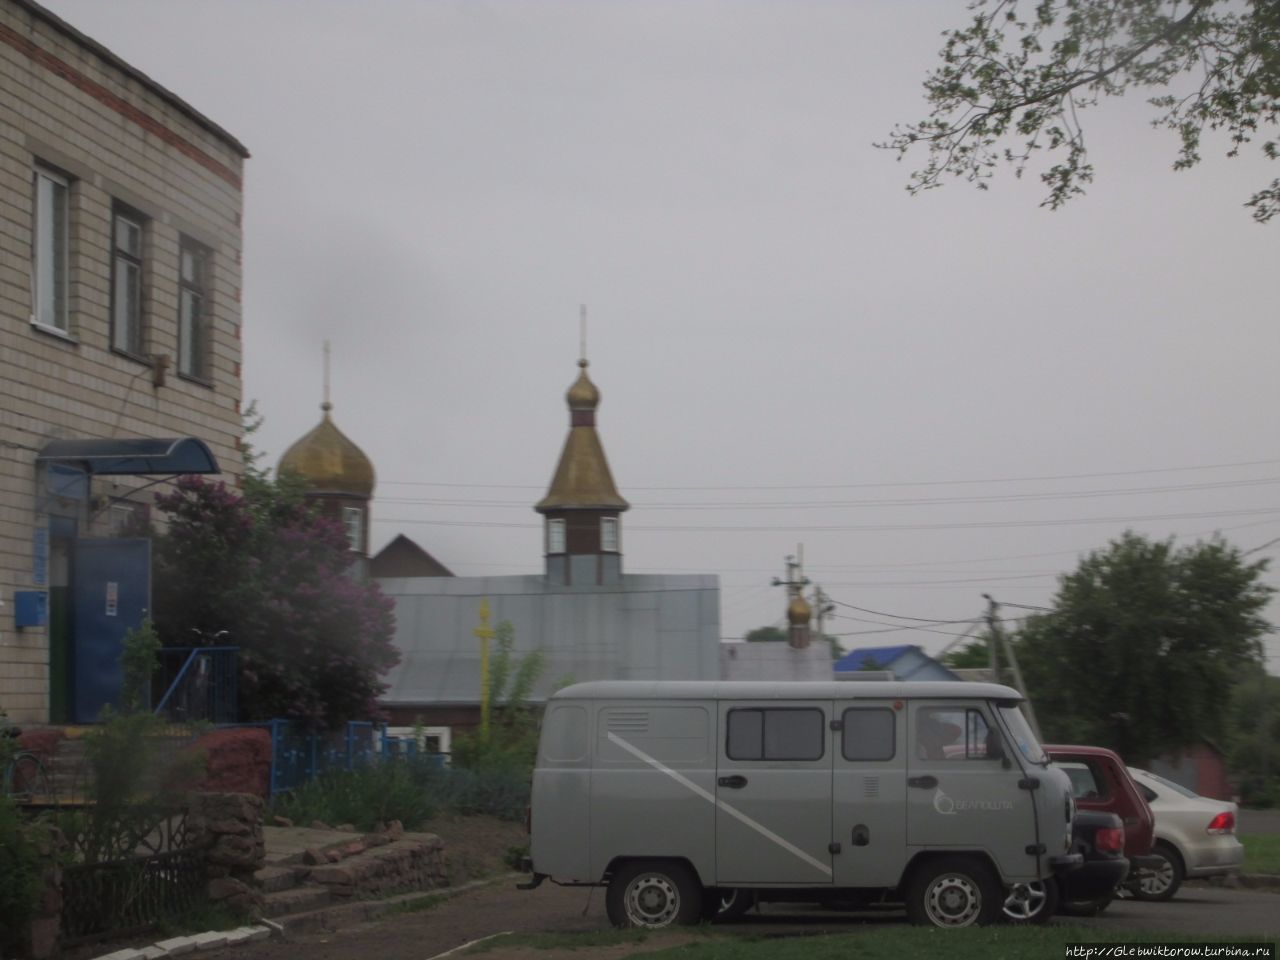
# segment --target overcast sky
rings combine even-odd
[[[540,571],[542,533],[532,505],[546,490],[569,422],[563,394],[577,373],[579,303],[588,304],[590,373],[604,395],[597,422],[619,487],[633,505],[623,524],[627,571],[719,573],[724,637],[781,620],[785,597],[768,583],[802,542],[807,574],[843,605],[829,628],[847,647],[915,641],[936,652],[950,637],[899,628],[901,617],[958,621],[983,612],[982,592],[1019,604],[1047,604],[1059,574],[1127,528],[1191,541],[1217,529],[1247,550],[1280,536],[1276,278],[1280,225],[1257,227],[1240,205],[1276,173],[1253,155],[1229,162],[1212,140],[1198,169],[1173,173],[1174,137],[1148,128],[1141,96],[1108,103],[1084,118],[1098,178],[1087,196],[1055,214],[1039,208],[1039,181],[1000,175],[985,194],[958,182],[914,199],[903,189],[912,166],[872,147],[897,123],[925,116],[920,82],[935,60],[942,30],[967,18],[962,0],[851,2],[584,2],[351,0],[43,0],[54,11],[180,96],[247,144],[243,386],[266,420],[255,442],[275,459],[320,418],[323,340],[332,341],[334,421],[375,461],[374,549],[403,531],[461,576]]]

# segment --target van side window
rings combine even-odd
[[[996,759],[1003,755],[998,729],[990,727],[982,712],[974,708],[950,707],[919,708],[915,715],[915,750],[918,759],[935,760],[973,760]]]
[[[824,754],[824,719],[822,710],[805,708],[746,708],[729,710],[727,717],[727,730],[726,753],[730,760],[820,760]]]
[[[852,708],[844,711],[842,718],[842,751],[844,759],[854,761],[880,761],[893,759],[895,752],[895,713],[889,708]]]

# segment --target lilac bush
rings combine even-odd
[[[350,719],[376,719],[378,698],[387,688],[380,678],[400,659],[392,641],[394,630],[393,603],[376,584],[358,579],[350,571],[354,558],[341,523],[320,516],[286,486],[260,481],[247,485],[244,496],[197,476],[180,477],[171,493],[157,494],[156,507],[166,522],[165,532],[153,535],[153,603],[155,624],[166,646],[227,644],[239,647],[241,720],[289,718],[316,730],[333,729]]]

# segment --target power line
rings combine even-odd
[[[939,625],[969,623],[973,621],[974,617],[952,620],[945,620],[925,618],[888,613],[860,607],[837,600],[833,600],[837,605],[877,616],[889,617],[895,619],[906,620]]]
[[[702,525],[674,525],[658,524],[630,525],[631,532],[733,532],[752,533],[769,532],[792,533],[857,532],[884,532],[924,530],[1021,528],[1025,527],[1150,522],[1192,519],[1203,519],[1280,514],[1280,508],[1263,508],[1177,513],[1027,520],[966,521],[957,522],[890,524],[820,524],[749,525],[743,524]],[[522,529],[541,529],[541,524],[497,521],[438,520],[410,518],[375,518],[374,523],[412,524],[434,526]]]
[[[1280,458],[1216,464],[1167,467],[1120,471],[976,479],[959,479],[928,481],[892,481],[833,484],[726,485],[710,486],[688,485],[674,485],[646,486],[629,484],[627,489],[659,491],[776,490],[806,490],[887,488],[1047,481],[1099,478],[1239,468],[1280,464]],[[477,489],[545,490],[545,484],[485,484],[481,483],[380,480],[383,485],[441,487],[461,487]]]
[[[890,499],[793,501],[694,501],[640,502],[631,505],[636,508],[663,511],[714,510],[759,510],[894,507],[1052,501],[1135,495],[1148,495],[1280,485],[1280,476],[1243,480],[1213,481],[1193,484],[1029,493],[1015,493],[999,495],[901,498]],[[529,501],[393,497],[381,497],[379,503],[436,506],[477,509],[530,509]]]

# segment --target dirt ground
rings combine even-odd
[[[444,841],[447,872],[451,886],[457,886],[470,881],[509,872],[512,868],[506,860],[513,848],[524,852],[529,842],[523,824],[486,817],[476,816],[439,818],[429,821],[417,828],[417,832],[435,833]]]

